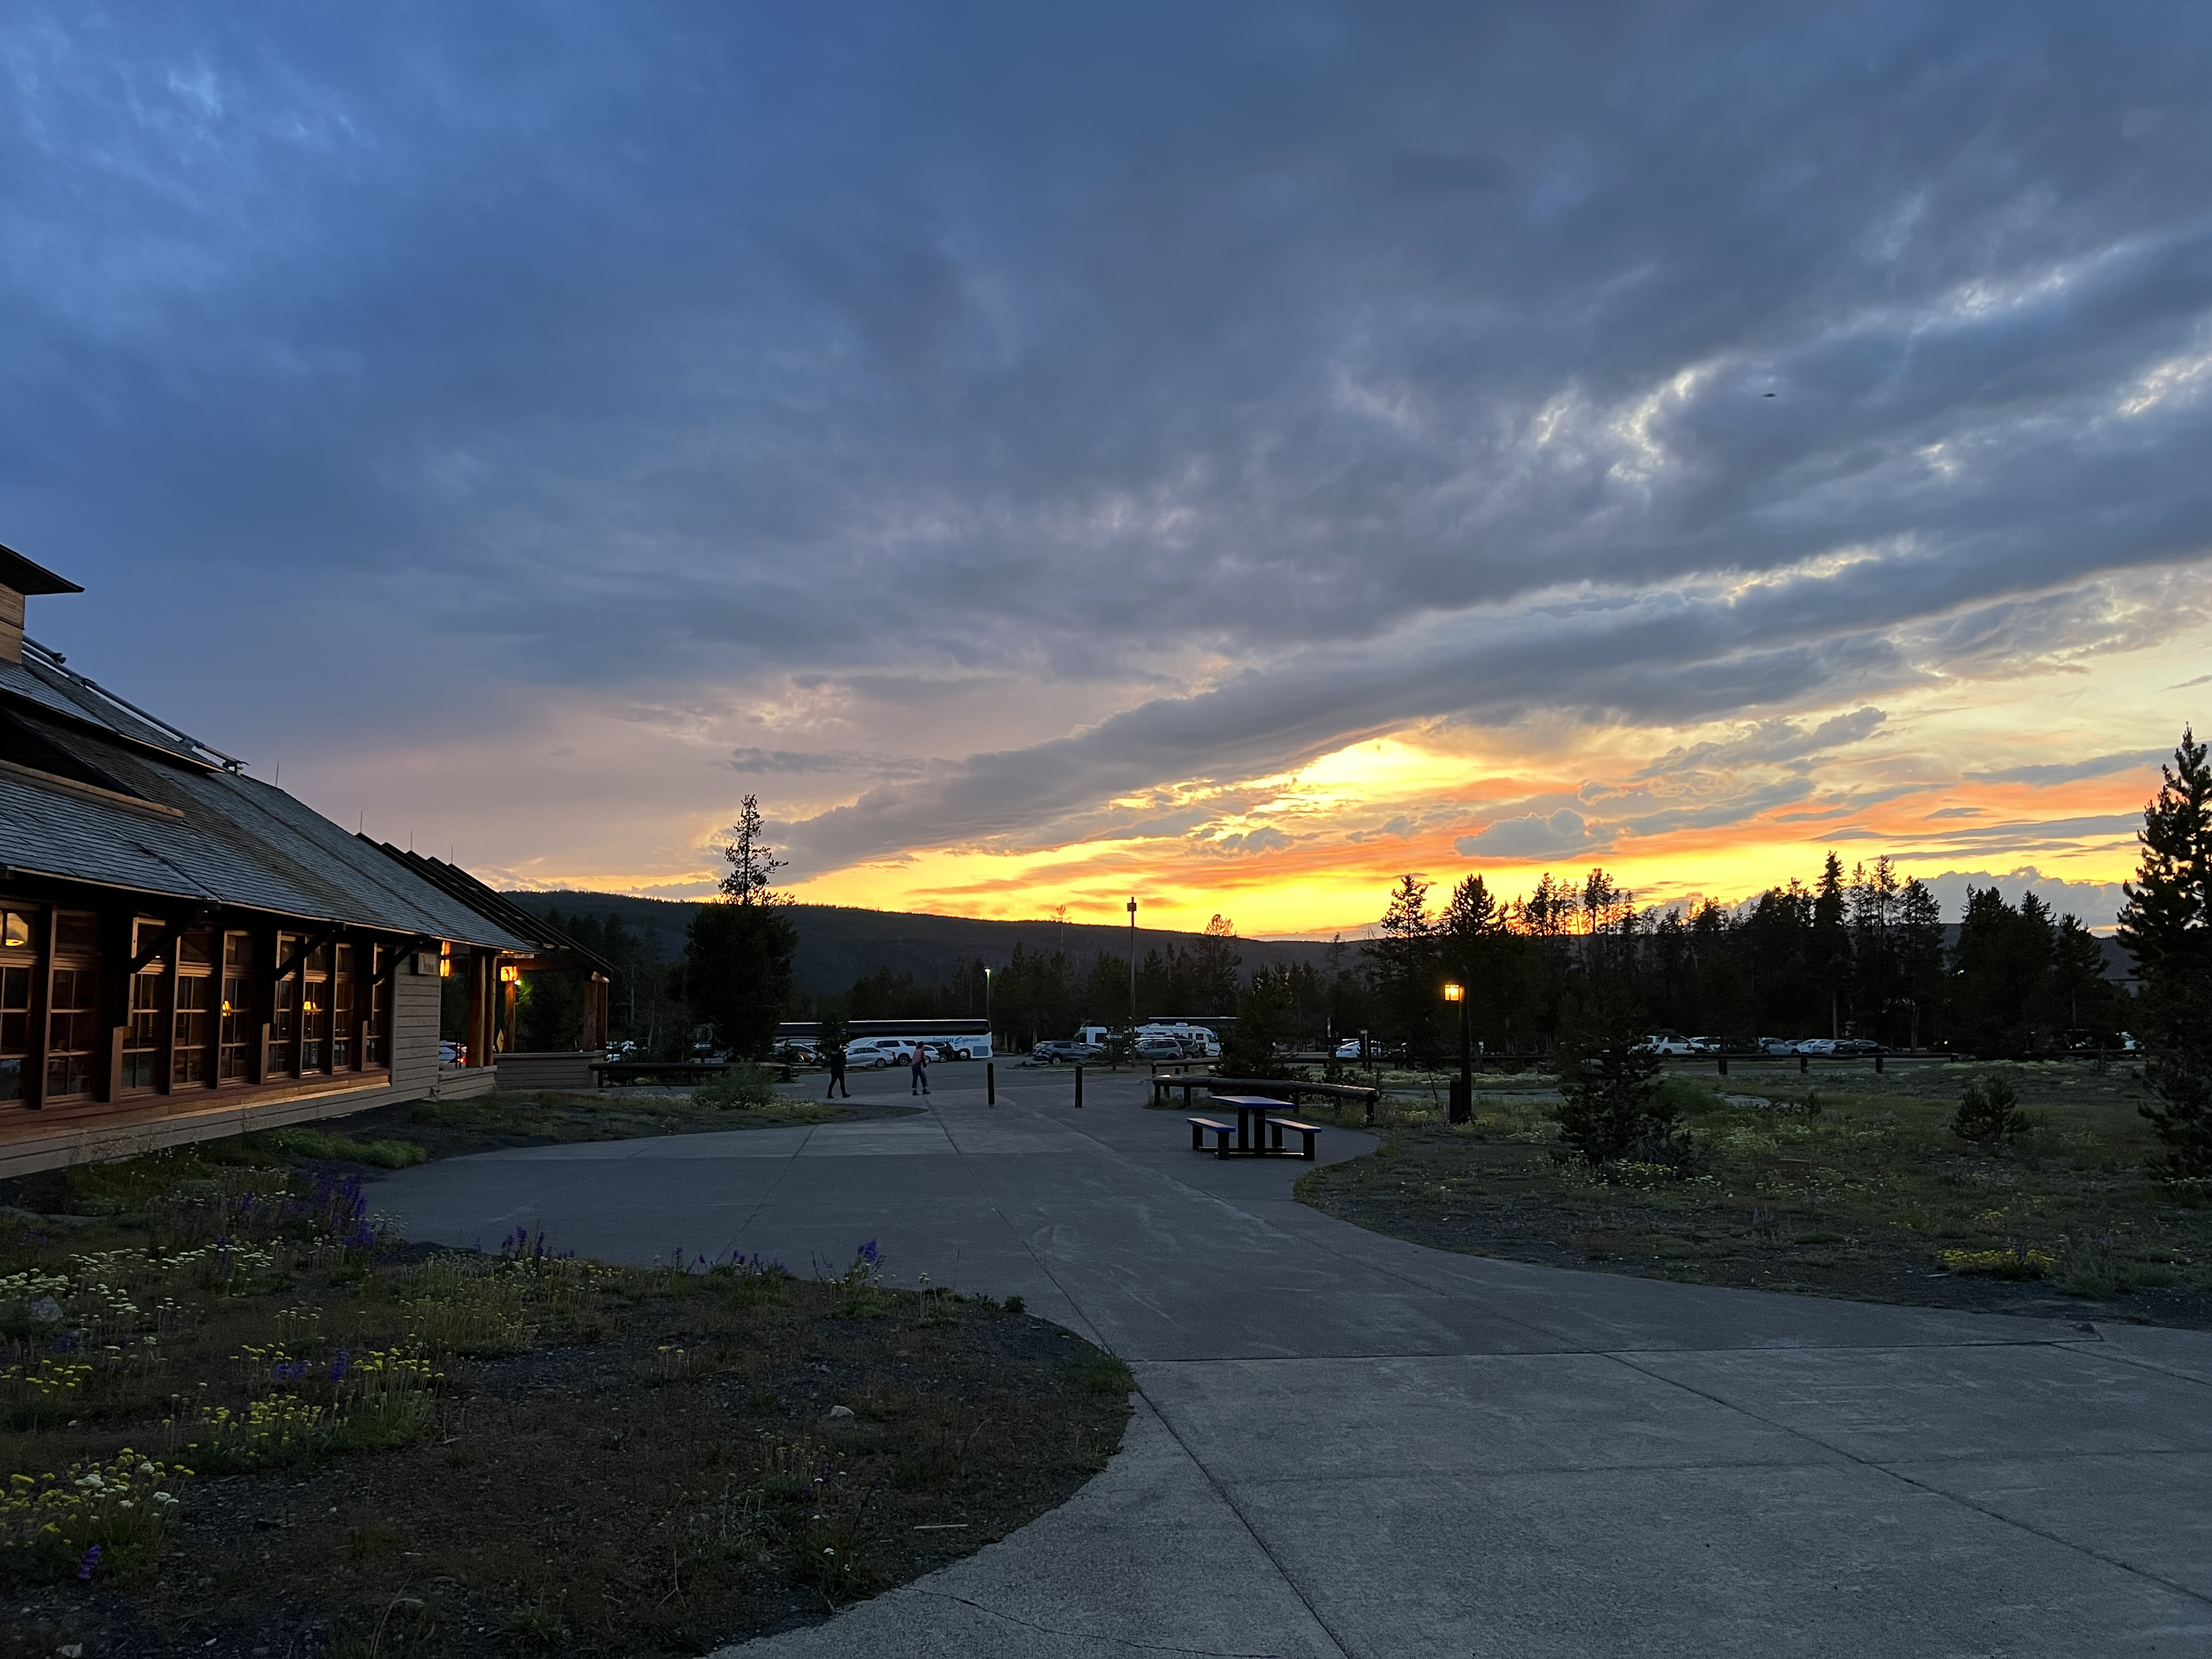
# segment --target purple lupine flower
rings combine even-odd
[[[349,1350],[339,1349],[331,1368],[330,1380],[333,1384],[343,1381],[348,1371],[349,1361]]]
[[[872,1238],[859,1248],[858,1256],[860,1261],[872,1267],[878,1265],[880,1255],[878,1242]]]
[[[88,1547],[82,1558],[76,1576],[80,1581],[88,1582],[91,1579],[102,1555],[102,1547],[96,1543]]]

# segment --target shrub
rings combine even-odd
[[[1602,1045],[1579,1055],[1570,1055],[1562,1066],[1562,1102],[1554,1113],[1562,1142],[1595,1167],[1629,1164],[1662,1168],[1678,1176],[1693,1174],[1702,1161],[1697,1146],[1678,1125],[1680,1091],[1662,1085],[1658,1057],[1635,1045],[1632,1039],[1615,1032]]]
[[[1948,1249],[1939,1252],[1939,1261],[1953,1273],[1989,1274],[2012,1280],[2032,1280],[2043,1279],[2057,1264],[2057,1258],[2048,1251],[2015,1247],[1993,1249]]]
[[[276,1152],[286,1155],[319,1159],[356,1162],[388,1169],[400,1170],[427,1160],[428,1150],[416,1143],[391,1139],[363,1141],[341,1133],[295,1127],[276,1130],[267,1138]]]
[[[721,1075],[708,1081],[694,1092],[693,1098],[696,1103],[726,1110],[754,1110],[775,1104],[779,1099],[775,1088],[775,1074],[766,1067],[739,1060]]]
[[[1977,1145],[1993,1146],[2026,1133],[2033,1126],[2027,1113],[2018,1108],[2018,1094],[2010,1083],[2001,1078],[1984,1076],[1968,1084],[1950,1126],[1954,1135]]]

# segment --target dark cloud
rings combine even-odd
[[[823,774],[884,778],[912,778],[926,775],[934,763],[909,757],[878,755],[842,750],[791,750],[744,747],[731,751],[730,768],[744,775]]]
[[[872,779],[854,801],[793,830],[814,869],[924,844],[1037,842],[1166,778],[1234,782],[1416,720],[1556,713],[1631,721],[1743,720],[1741,739],[1674,754],[1660,766],[1796,765],[1872,734],[1887,689],[2143,636],[2172,619],[2099,599],[2206,552],[2212,422],[2212,113],[2196,84],[2212,20],[2192,8],[1348,7],[704,9],[661,5],[391,11],[145,3],[90,10],[32,1],[0,25],[10,86],[0,155],[12,184],[0,272],[0,496],[9,542],[94,585],[96,601],[33,619],[112,681],[238,744],[388,732],[396,699],[451,708],[503,681],[591,687],[872,670],[884,684],[971,672],[1103,688],[1087,730],[914,774],[851,751],[741,750],[738,769]],[[255,641],[251,672],[206,673],[210,639]]]
[[[2138,770],[2147,774],[2147,792],[2154,791],[2159,766],[2172,759],[2172,750],[2154,749],[2102,756],[2078,762],[2039,764],[1966,774],[1969,780],[1979,782],[2020,782],[2050,785]]]

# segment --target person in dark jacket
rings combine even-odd
[[[910,1062],[912,1083],[909,1094],[927,1095],[930,1092],[927,1076],[928,1053],[927,1045],[918,1041],[915,1046]]]
[[[828,1054],[829,1084],[825,1099],[836,1098],[839,1091],[842,1091],[846,1098],[850,1098],[849,1089],[847,1084],[847,1062],[844,1047],[841,1044],[831,1048]]]

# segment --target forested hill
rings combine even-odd
[[[957,963],[979,958],[990,967],[1004,964],[1018,943],[1029,952],[1065,951],[1074,967],[1105,951],[1126,960],[1130,939],[1127,927],[1043,921],[1004,921],[799,903],[788,911],[800,934],[794,973],[799,988],[819,995],[842,992],[860,978],[883,969],[924,982],[947,981]],[[509,892],[506,896],[533,914],[620,915],[626,929],[650,941],[657,960],[679,956],[696,902],[572,890]],[[1316,942],[1267,942],[1238,939],[1236,945],[1246,975],[1255,967],[1308,961],[1322,966],[1328,945]],[[1188,951],[1201,934],[1139,927],[1139,956],[1172,945]]]

